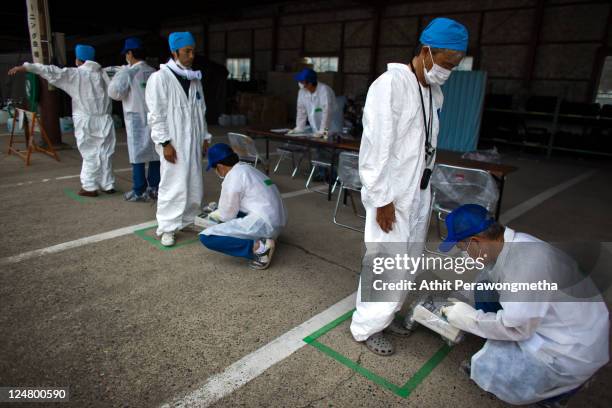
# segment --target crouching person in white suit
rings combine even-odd
[[[473,259],[480,258],[492,268],[486,272],[486,279],[495,283],[560,282],[560,291],[543,291],[535,295],[523,292],[502,291],[483,299],[483,291],[474,291],[475,307],[459,301],[442,310],[451,325],[486,339],[485,346],[461,366],[479,386],[507,403],[521,405],[536,403],[543,407],[560,407],[601,367],[609,361],[609,315],[606,305],[590,278],[584,276],[572,259],[549,244],[527,234],[514,231],[497,223],[488,217],[486,208],[469,203],[456,209],[446,217],[448,236],[439,249],[446,252],[456,245]]]
[[[287,221],[287,213],[278,189],[267,176],[249,164],[239,162],[238,155],[226,144],[220,143],[211,147],[208,152],[208,170],[214,168],[216,173],[223,180],[218,209],[208,216],[220,224],[205,229],[200,235],[200,240],[207,248],[233,256],[249,259],[251,269],[266,269],[270,265],[275,247],[275,241]]]

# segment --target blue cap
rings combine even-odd
[[[466,52],[468,44],[468,31],[463,25],[454,20],[448,18],[440,17],[432,20],[422,32],[420,38],[420,43],[435,48],[441,48]]]
[[[188,46],[195,46],[195,39],[190,32],[174,32],[169,35],[169,39],[168,39],[171,52],[172,51],[176,51],[181,48]]]
[[[135,37],[130,37],[125,40],[124,46],[122,52],[121,50],[121,54],[126,54],[129,50],[142,49],[143,47],[142,41],[139,38]]]
[[[208,171],[212,168],[216,166],[219,162],[233,154],[234,152],[230,146],[224,143],[218,143],[209,148],[208,153],[208,165],[206,170]]]
[[[445,222],[447,227],[448,235],[446,239],[439,245],[439,250],[445,252],[449,252],[457,242],[475,235],[487,229],[495,220],[490,218],[487,209],[482,206],[474,204],[467,204],[459,207],[454,210],[446,217]]]
[[[95,57],[95,49],[91,46],[87,45],[77,44],[75,48],[75,50],[76,58],[84,62],[88,60],[94,61]]]
[[[311,69],[307,68],[305,68],[294,76],[294,79],[299,82],[307,82],[312,83],[317,82],[317,75],[315,71]]]

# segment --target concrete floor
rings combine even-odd
[[[320,195],[310,193],[284,199],[291,219],[283,234],[271,269],[252,272],[243,261],[210,252],[194,240],[196,233],[183,233],[178,240],[186,245],[164,252],[134,233],[16,262],[0,263],[0,333],[0,386],[70,386],[71,401],[62,407],[153,407],[195,389],[216,373],[351,294],[356,289],[362,244],[361,234],[331,224],[333,204]],[[60,151],[61,163],[36,153],[29,169],[18,158],[6,156],[4,135],[0,160],[0,216],[4,236],[0,259],[156,219],[154,205],[147,203],[125,203],[120,195],[75,201],[73,193],[79,189],[78,176],[81,158],[76,150]],[[214,405],[219,407],[240,406],[348,406],[489,407],[506,406],[478,388],[458,370],[459,363],[478,350],[484,341],[469,335],[464,342],[454,347],[405,399],[341,364],[313,346],[305,346]],[[588,160],[547,160],[512,153],[503,160],[521,168],[507,180],[502,213],[551,188],[595,168],[596,174],[548,199],[509,223],[511,227],[551,241],[612,241],[611,166]],[[409,338],[395,340],[399,352],[391,358],[376,357],[351,340],[347,320],[317,340],[388,381],[401,386],[444,345],[438,337],[422,328]],[[612,368],[608,365],[599,372],[592,386],[572,399],[570,406],[608,407],[612,398]],[[283,194],[304,189],[304,177],[290,178],[286,169],[272,177]],[[114,167],[120,170],[129,167],[124,132],[119,132]],[[221,183],[212,173],[205,174],[205,201],[217,200]],[[117,188],[122,191],[130,190],[130,171],[117,171]],[[211,128],[217,143],[228,129]],[[73,143],[69,134],[63,140]]]

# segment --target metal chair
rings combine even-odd
[[[347,152],[341,152],[338,161],[338,177],[340,185],[340,191],[337,198],[333,216],[333,221],[336,225],[359,232],[364,232],[364,229],[360,229],[349,225],[338,222],[337,217],[341,199],[344,195],[344,201],[346,205],[346,197],[350,198],[354,214],[359,217],[365,219],[365,216],[359,214],[356,207],[352,194],[352,192],[360,192],[362,187],[359,175],[359,167],[358,162],[359,156],[357,153]]]
[[[433,192],[432,205],[432,212],[436,213],[438,235],[441,240],[445,238],[442,229],[442,223],[448,214],[458,207],[465,204],[478,204],[486,208],[490,214],[494,215],[499,197],[499,190],[496,181],[490,173],[484,170],[441,164],[436,164],[431,179],[431,187]],[[435,250],[431,250],[425,247],[428,252],[437,253]]]
[[[323,159],[312,159],[311,162],[311,170],[307,179],[305,186],[306,190],[323,195],[327,195],[327,192],[321,191],[316,189],[312,189],[310,186],[316,170],[320,168],[328,169],[330,178],[332,177],[331,170],[331,162],[327,160]],[[331,193],[333,194],[339,182],[339,177],[336,178],[332,187]]]
[[[274,168],[273,172],[276,173],[278,170],[282,161],[290,156],[293,166],[291,176],[294,179],[301,165],[303,159],[305,155],[309,155],[309,150],[307,147],[295,144],[289,142],[277,148],[277,152],[279,153],[279,158]]]
[[[267,169],[268,163],[258,152],[254,140],[248,136],[243,134],[229,132],[228,134],[228,138],[233,151],[239,156],[240,161],[246,162],[256,167],[258,163],[262,163]]]

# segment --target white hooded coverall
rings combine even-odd
[[[407,253],[411,256],[420,256],[423,251],[430,213],[431,196],[430,189],[420,190],[420,182],[426,165],[425,154],[426,134],[418,86],[421,87],[426,115],[429,122],[429,92],[432,91],[433,117],[431,143],[435,148],[439,129],[438,110],[442,108],[443,98],[440,86],[422,87],[408,65],[391,62],[388,68],[369,88],[363,115],[363,133],[361,141],[359,161],[359,173],[362,184],[361,196],[366,212],[364,240],[367,248],[368,243],[405,243]],[[356,341],[364,341],[372,335],[381,331],[391,323],[395,314],[402,307],[402,302],[361,302],[361,282],[357,293],[356,310],[352,316],[351,331]],[[386,234],[376,221],[376,210],[390,203],[394,203],[396,220],[391,231]],[[411,278],[407,272],[406,280]]]
[[[161,177],[158,193],[157,209],[158,235],[168,232],[173,232],[194,223],[195,217],[200,213],[203,194],[202,161],[202,149],[204,140],[209,138],[205,116],[206,108],[201,80],[191,80],[188,97],[175,75],[166,64],[160,64],[160,70],[151,75],[147,84],[145,93],[148,110],[148,123],[151,129],[151,137],[155,144],[161,163],[160,167]],[[174,164],[165,160],[161,143],[169,140],[176,152],[177,159]]]
[[[146,163],[160,160],[150,135],[150,130],[147,124],[147,109],[145,99],[145,91],[147,80],[156,70],[143,61],[141,61],[131,66],[125,66],[114,75],[108,87],[108,93],[111,98],[118,101],[122,101],[127,137],[129,160],[131,164]]]
[[[37,63],[23,63],[26,70],[41,76],[52,85],[65,91],[72,98],[72,113],[74,124],[76,144],[83,160],[80,177],[82,188],[88,191],[94,191],[101,189],[106,191],[113,189],[115,180],[112,170],[112,157],[114,153],[116,140],[111,111],[111,101],[107,92],[107,87],[110,80],[97,62],[88,61],[76,68],[61,68],[51,65],[45,65]]]
[[[601,367],[609,361],[609,313],[600,295],[581,301],[563,297],[564,301],[548,301],[541,295],[531,301],[522,301],[510,293],[500,292],[500,303],[503,308],[496,313],[486,313],[478,311],[463,303],[450,307],[449,322],[455,326],[479,336],[488,339],[483,348],[471,358],[471,378],[484,390],[492,393],[505,402],[522,405],[529,404],[559,395],[575,389],[585,382]],[[491,282],[533,282],[544,280],[551,282],[562,281],[561,275],[576,264],[552,250],[550,246],[537,238],[506,228],[504,235],[504,246],[489,274]],[[580,270],[568,275],[579,276]],[[589,283],[591,279],[585,279],[583,283]]]
[[[318,82],[314,94],[304,88],[300,89],[298,93],[296,123],[296,129],[300,131],[304,130],[308,122],[314,133],[323,132],[326,128],[331,133],[341,132],[342,123],[338,121],[338,110],[335,93],[328,85]]]

